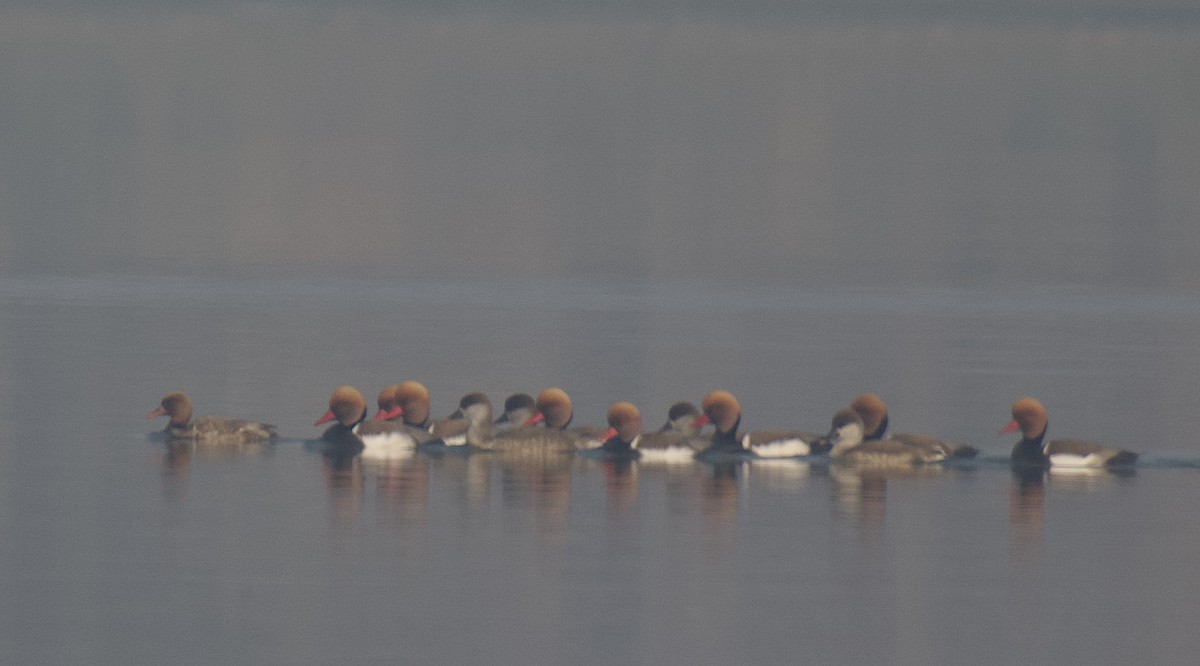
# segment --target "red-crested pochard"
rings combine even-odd
[[[434,420],[430,418],[430,394],[424,385],[417,381],[409,380],[386,388],[380,394],[380,413],[390,421],[401,417],[404,423],[411,427],[423,429],[447,446],[465,445],[467,425],[462,419],[450,418]]]
[[[396,400],[395,394],[398,384],[394,384],[386,387],[380,390],[377,396],[377,402],[378,410],[373,419],[380,421],[386,421],[401,418],[403,411],[398,404]]]
[[[864,441],[871,441],[885,439],[890,439],[925,450],[928,454],[935,454],[939,449],[949,458],[967,459],[976,457],[979,453],[977,448],[929,435],[910,433],[899,433],[887,434],[889,415],[886,404],[876,393],[865,393],[858,396],[852,401],[850,408],[858,414],[863,421],[865,430]]]
[[[696,437],[704,422],[700,421],[701,415],[699,409],[692,403],[688,401],[679,401],[669,407],[667,420],[660,430],[662,432],[674,432],[689,437]]]
[[[333,391],[329,400],[329,410],[315,422],[313,426],[334,422],[322,434],[320,439],[328,444],[340,447],[355,448],[361,449],[364,445],[356,431],[358,426],[367,418],[367,407],[365,399],[358,390],[350,386],[340,386]]]
[[[562,388],[552,387],[540,392],[535,401],[537,410],[532,417],[526,420],[525,425],[534,425],[542,422],[547,429],[570,433],[578,440],[581,448],[598,448],[601,444],[601,436],[606,429],[589,426],[570,426],[573,419],[573,404],[569,395]]]
[[[567,431],[528,426],[509,429],[499,433],[494,432],[491,401],[483,393],[470,393],[463,397],[456,415],[461,415],[468,425],[466,443],[475,448],[506,453],[539,455],[571,453],[583,447],[576,436]]]
[[[270,442],[278,437],[274,426],[246,420],[218,417],[200,417],[192,420],[192,402],[183,392],[172,392],[163,397],[158,407],[147,414],[146,419],[167,415],[169,420],[164,432],[172,441],[189,440],[206,444],[227,444],[231,445]]]
[[[1093,468],[1131,465],[1136,462],[1137,454],[1129,451],[1093,442],[1075,439],[1058,439],[1044,441],[1048,423],[1047,411],[1039,401],[1031,397],[1021,397],[1011,405],[1012,421],[999,432],[1003,434],[1020,430],[1023,438],[1013,447],[1012,460],[1016,464],[1082,468]]]
[[[643,423],[640,411],[631,403],[623,401],[612,404],[608,410],[607,417],[609,428],[602,436],[603,443],[602,448],[606,453],[617,455],[638,455],[643,461],[656,462],[689,461],[693,459],[699,447],[703,445],[703,441],[675,432],[659,431],[647,433],[642,432]]]
[[[403,420],[403,408],[398,404],[391,404],[395,399],[395,386],[381,390],[379,401],[381,408],[379,414],[388,418],[383,419],[377,418],[362,421],[354,430],[364,445],[363,455],[364,459],[400,459],[410,457],[417,447],[433,440],[433,436],[428,430],[409,424]]]
[[[740,404],[729,391],[717,390],[707,394],[701,402],[702,415],[696,424],[701,426],[710,422],[714,425],[715,431],[708,450],[713,452],[734,453],[749,452],[760,457],[770,458],[803,456],[823,453],[829,450],[828,442],[814,433],[780,430],[767,430],[753,431],[739,435],[737,431],[741,418]]]
[[[516,393],[507,397],[504,403],[504,412],[495,420],[495,424],[510,427],[520,426],[536,416],[537,408],[535,399],[527,393]]]
[[[429,416],[430,408],[430,394],[423,384],[416,381],[409,380],[386,387],[380,391],[378,398],[379,411],[374,418],[378,420],[394,420],[401,418],[408,425],[428,430],[431,425]]]
[[[430,417],[430,393],[422,383],[412,380],[406,380],[395,386],[394,393],[394,398],[397,405],[402,411],[403,422],[411,426],[432,431],[434,423]]]
[[[863,420],[856,411],[847,408],[837,411],[832,420],[831,429],[827,437],[831,444],[830,457],[835,460],[866,467],[883,467],[910,466],[914,464],[939,462],[946,459],[946,453],[939,448],[927,450],[890,439],[864,441],[864,427]]]

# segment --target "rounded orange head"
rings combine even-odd
[[[558,429],[565,428],[571,422],[573,415],[573,404],[568,394],[560,388],[552,387],[542,391],[536,399],[537,413],[526,422],[530,424],[544,421],[547,428]]]
[[[159,406],[146,415],[146,418],[153,418],[164,415],[169,416],[169,423],[173,426],[188,424],[192,415],[192,404],[189,398],[182,392],[171,392],[162,398]]]
[[[1019,429],[1025,439],[1034,439],[1044,434],[1048,421],[1047,413],[1043,405],[1033,397],[1025,396],[1016,400],[1011,406],[1012,421],[1001,430],[1001,434],[1013,432]]]
[[[609,409],[607,415],[607,421],[609,428],[602,437],[602,442],[616,436],[625,442],[630,442],[642,432],[642,419],[638,408],[630,402],[621,401],[613,404]]]
[[[366,401],[358,390],[350,386],[341,386],[332,392],[329,402],[329,410],[313,424],[318,425],[335,420],[343,426],[351,426],[363,420],[366,415]]]
[[[716,390],[708,393],[702,400],[701,407],[704,417],[715,426],[718,432],[725,433],[729,432],[736,428],[741,416],[740,405],[737,400],[730,392],[722,390]]]

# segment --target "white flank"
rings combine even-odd
[[[1115,478],[1109,470],[1102,466],[1094,467],[1051,465],[1048,470],[1049,475],[1056,479],[1068,481],[1074,483],[1084,483],[1081,487],[1088,488],[1093,481],[1107,481]]]
[[[466,445],[467,441],[466,433],[462,433],[462,434],[446,437],[441,440],[446,446],[462,446]]]
[[[1105,459],[1101,454],[1093,453],[1085,456],[1081,456],[1076,454],[1054,454],[1049,456],[1049,461],[1052,466],[1067,468],[1089,468],[1104,467]]]
[[[749,434],[743,438],[743,448],[749,448],[755,455],[766,458],[780,458],[806,456],[811,453],[811,446],[803,440],[798,438],[779,440],[753,446],[749,446]]]
[[[400,433],[387,433],[374,435],[360,436],[363,442],[364,448],[361,456],[365,459],[373,459],[378,460],[407,458],[412,456],[416,446],[416,440],[409,435]]]
[[[695,457],[695,452],[692,448],[684,446],[676,446],[675,447],[644,449],[635,449],[640,453],[639,461],[647,463],[655,463],[678,464],[691,463]]]
[[[586,438],[579,440],[576,444],[576,448],[579,450],[599,449],[604,443],[598,438]],[[637,439],[636,437],[632,448],[636,448],[636,443]]]

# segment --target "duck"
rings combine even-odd
[[[753,431],[739,435],[737,431],[741,418],[740,404],[731,392],[717,389],[708,393],[701,402],[702,416],[693,423],[699,427],[711,422],[716,430],[706,451],[721,453],[741,453],[748,452],[758,457],[771,458],[808,456],[827,452],[831,445],[815,433],[781,430],[767,430]]]
[[[379,395],[380,411],[375,418],[364,420],[353,430],[364,444],[363,457],[367,459],[387,460],[409,458],[418,447],[433,441],[434,437],[428,430],[408,423],[403,420],[403,408],[398,404],[394,404],[396,397],[395,385],[381,391]]]
[[[394,420],[400,417],[408,425],[428,430],[432,424],[429,417],[430,405],[430,394],[423,384],[416,381],[408,380],[403,382],[386,387],[379,392],[377,401],[379,410],[374,418],[378,420]]]
[[[832,418],[831,428],[827,438],[832,445],[829,454],[832,460],[868,467],[892,467],[941,462],[946,459],[946,452],[938,448],[929,449],[909,445],[893,439],[864,440],[865,427],[861,416],[853,409],[846,408],[837,411]]]
[[[482,392],[472,392],[466,394],[461,398],[455,411],[443,419],[432,419],[428,421],[429,425],[428,430],[432,437],[427,443],[427,449],[432,451],[442,448],[458,449],[462,452],[468,452],[472,449],[470,436],[472,425],[471,421],[467,418],[464,410],[465,406],[481,400],[486,401],[490,410],[490,401]],[[476,441],[491,436],[491,427],[485,430],[476,430]]]
[[[640,412],[636,406],[628,402],[621,401],[612,404],[608,410],[606,418],[609,428],[601,436],[602,441],[601,450],[608,454],[615,455],[628,455],[632,456],[637,454],[637,446],[642,436],[642,418]]]
[[[504,403],[504,412],[494,421],[496,425],[504,425],[508,427],[514,427],[524,424],[537,414],[537,407],[535,399],[527,393],[516,393],[508,396]]]
[[[380,392],[380,412],[376,415],[376,419],[392,421],[401,417],[404,424],[411,428],[424,430],[430,434],[430,438],[421,438],[421,445],[435,439],[447,446],[460,446],[466,443],[467,424],[461,419],[450,418],[434,420],[430,418],[430,392],[421,382],[408,380],[398,384],[392,385]]]
[[[403,421],[408,425],[427,430],[436,436],[434,430],[436,422],[430,418],[430,407],[431,403],[429,390],[421,383],[413,380],[407,380],[395,385],[393,391],[396,404],[401,408]]]
[[[176,442],[189,440],[197,443],[219,445],[259,444],[274,442],[278,437],[275,426],[247,420],[219,417],[200,417],[192,420],[193,405],[189,397],[180,390],[165,395],[160,402],[159,406],[146,415],[147,419],[168,415],[169,421],[164,431],[169,441]]]
[[[691,401],[681,401],[673,404],[669,407],[666,423],[660,428],[660,432],[668,433],[673,432],[689,437],[696,437],[703,424],[696,424],[701,416],[699,409]]]
[[[386,421],[393,420],[402,416],[403,411],[397,403],[395,394],[398,384],[394,384],[386,387],[380,390],[377,396],[377,402],[378,410],[373,419],[381,421]]]
[[[544,424],[544,428],[565,432],[577,438],[578,448],[598,448],[601,444],[601,436],[606,429],[589,426],[570,426],[573,419],[573,403],[568,393],[561,388],[551,387],[540,392],[535,400],[536,412],[523,425]]]
[[[572,453],[580,447],[578,438],[568,431],[547,428],[526,426],[509,429],[499,433],[495,433],[492,412],[492,405],[486,394],[475,392],[463,396],[455,416],[463,419],[469,425],[465,434],[466,445],[479,450],[518,454],[531,454],[535,455]]]
[[[352,386],[345,385],[337,388],[332,392],[328,405],[328,411],[315,422],[314,426],[333,422],[319,437],[327,446],[343,450],[362,451],[365,445],[357,433],[358,426],[366,420],[367,414],[366,401],[360,392]]]
[[[693,402],[687,401],[680,401],[671,405],[668,409],[667,420],[657,432],[664,435],[681,436],[688,448],[696,452],[706,449],[710,444],[711,436],[701,436],[701,429],[710,423],[700,412]]]
[[[481,394],[469,393],[460,398],[459,408],[447,417],[440,419],[427,419],[429,433],[433,435],[436,441],[447,447],[462,447],[468,444],[467,434],[471,424],[462,416],[461,405],[468,396],[476,396]],[[426,410],[428,410],[426,401]]]
[[[943,451],[947,458],[960,459],[970,459],[976,457],[979,452],[977,448],[929,435],[910,433],[899,433],[887,434],[889,416],[886,404],[881,397],[873,393],[866,393],[856,396],[850,405],[850,409],[858,413],[864,423],[865,432],[864,441],[872,441],[886,438],[923,449],[932,454],[939,450]]]
[[[680,462],[692,460],[699,449],[700,440],[680,433],[661,430],[647,433],[642,433],[643,421],[640,412],[636,406],[626,401],[619,401],[611,405],[607,413],[607,421],[609,428],[601,436],[603,443],[600,448],[607,454],[615,456],[636,456],[645,461],[668,462]]]
[[[1056,439],[1044,441],[1048,425],[1048,416],[1045,407],[1035,398],[1026,396],[1017,399],[1011,406],[1012,419],[999,433],[1006,434],[1020,430],[1022,438],[1013,448],[1011,458],[1014,465],[1031,466],[1046,466],[1068,468],[1098,468],[1133,465],[1139,456],[1134,452],[1094,442],[1076,439]]]

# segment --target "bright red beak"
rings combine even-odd
[[[319,419],[314,423],[314,426],[323,424],[333,420],[336,418],[332,410],[329,410]]]
[[[534,415],[525,421],[523,425],[533,425],[539,423],[545,422],[545,416],[539,411],[534,414]]]
[[[614,427],[610,427],[601,435],[600,440],[601,442],[605,442],[618,435],[618,430]]]
[[[702,414],[695,419],[693,423],[694,427],[698,428],[711,423],[711,419],[709,418],[707,414]]]
[[[998,434],[1005,434],[1017,431],[1020,427],[1016,420],[1013,420],[998,432]]]
[[[395,406],[390,409],[386,409],[380,408],[374,418],[376,420],[384,421],[388,420],[392,420],[402,416],[403,412],[402,408],[399,406]]]

